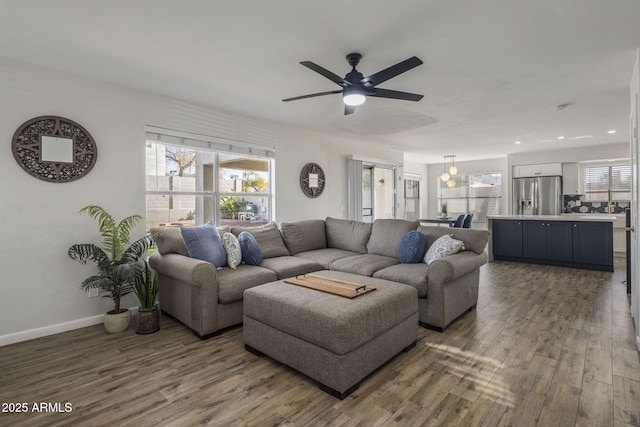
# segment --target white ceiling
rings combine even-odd
[[[457,154],[457,161],[502,157],[510,153],[545,150],[628,141],[629,85],[637,48],[640,44],[640,0],[563,0],[320,0],[315,2],[300,0],[0,0],[0,57],[108,81],[228,111],[402,150],[411,161],[440,162],[444,154]],[[367,76],[416,54],[425,64],[380,85],[385,88],[424,94],[420,102],[371,98],[352,115],[344,116],[341,97],[334,95],[284,103],[283,98],[338,89],[337,85],[299,64],[303,59],[314,62],[343,77],[350,69],[344,57],[352,51],[364,55],[357,69]],[[555,111],[558,104],[572,104],[566,111]]]

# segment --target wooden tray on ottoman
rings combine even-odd
[[[283,282],[309,288],[328,293],[348,298],[354,298],[377,289],[376,287],[369,285],[369,286],[353,282],[326,277],[309,274],[305,275],[297,276],[294,278],[285,279]]]

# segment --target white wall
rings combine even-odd
[[[96,270],[93,266],[83,266],[69,259],[66,252],[73,243],[100,242],[96,224],[87,217],[76,215],[79,209],[89,204],[100,204],[117,218],[145,212],[145,138],[144,125],[148,125],[276,146],[275,190],[276,194],[275,212],[277,221],[346,216],[346,155],[355,154],[402,163],[402,153],[370,147],[362,143],[332,138],[182,102],[130,89],[0,59],[0,139],[6,142],[1,147],[0,224],[3,241],[0,251],[3,297],[0,301],[0,345],[101,322],[101,314],[112,308],[110,299],[90,298],[78,289],[81,281]],[[98,147],[97,161],[92,171],[82,179],[62,184],[44,182],[26,174],[14,160],[10,142],[15,130],[27,120],[42,115],[62,116],[77,122],[91,133]],[[300,168],[309,161],[319,163],[325,171],[327,182],[324,194],[315,200],[305,197],[299,187]],[[123,306],[136,306],[135,296],[130,295],[123,302]],[[145,226],[140,226],[134,236],[142,236]]]
[[[549,151],[531,152],[512,154],[508,155],[509,169],[514,165],[524,165],[529,164],[579,162],[595,160],[622,158],[628,158],[630,153],[629,148],[629,141],[613,144],[597,145],[568,149],[561,149]]]

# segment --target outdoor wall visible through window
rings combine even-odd
[[[146,214],[147,228],[162,226],[188,226],[199,225],[212,221],[218,225],[232,225],[255,226],[264,224],[271,220],[271,179],[272,159],[264,157],[207,150],[185,145],[175,145],[154,141],[148,139],[146,143],[147,210]]]

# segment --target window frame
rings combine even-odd
[[[213,213],[213,221],[217,226],[221,225],[222,216],[221,205],[221,198],[232,196],[252,199],[258,197],[266,199],[266,218],[263,218],[261,223],[273,221],[275,217],[274,204],[275,148],[212,137],[156,128],[146,127],[145,147],[149,147],[149,143],[154,143],[172,147],[185,147],[200,152],[206,152],[211,153],[212,180],[211,184],[212,188],[204,188],[198,189],[197,177],[194,191],[160,190],[158,184],[154,189],[150,189],[148,180],[145,186],[145,197],[147,201],[146,211],[149,216],[148,196],[183,196],[194,197],[196,210],[199,203],[212,203]],[[222,191],[220,184],[220,171],[225,168],[221,168],[221,155],[228,155],[246,158],[258,158],[268,161],[268,186],[266,191],[254,192]],[[145,176],[161,177],[157,173],[150,175],[147,163],[145,167]],[[195,225],[206,222],[207,218],[199,219],[196,216]],[[243,226],[252,226],[251,221],[247,221]],[[148,162],[146,153],[144,162]],[[202,206],[203,212],[208,208]],[[197,175],[197,159],[195,166]],[[159,160],[155,158],[156,166]],[[150,223],[147,219],[147,229]],[[197,200],[202,197],[202,201]]]
[[[448,190],[447,183],[442,181],[438,176],[437,181],[438,181],[437,192],[438,212],[443,202],[450,200],[463,200],[465,207],[465,214],[471,213],[470,207],[471,203],[471,200],[492,199],[496,199],[496,205],[499,211],[490,215],[499,215],[502,211],[503,186],[502,181],[504,174],[500,171],[484,171],[482,172],[474,172],[459,174],[451,178],[458,182],[462,178],[463,178],[465,193],[464,197],[443,197],[442,190],[447,188]],[[470,177],[480,175],[500,175],[500,190],[497,196],[493,197],[489,196],[474,197],[470,196],[471,186],[469,185]],[[479,220],[478,216],[475,214],[472,220],[473,223],[484,222]],[[451,213],[451,209],[449,208],[448,212]]]
[[[607,202],[607,203],[624,201],[629,201],[629,198],[620,198],[614,197],[614,194],[618,194],[623,193],[630,194],[632,190],[630,177],[631,175],[631,167],[629,158],[624,160],[594,162],[587,162],[582,164],[581,173],[582,185],[585,201],[594,202]],[[599,190],[589,191],[587,190],[589,182],[587,179],[588,176],[587,169],[606,168],[608,169],[607,186],[607,190]],[[626,172],[629,177],[628,188],[618,189],[620,188],[612,189],[613,178],[613,169],[620,167],[628,168]],[[605,198],[591,198],[597,194],[602,194],[606,196]]]

